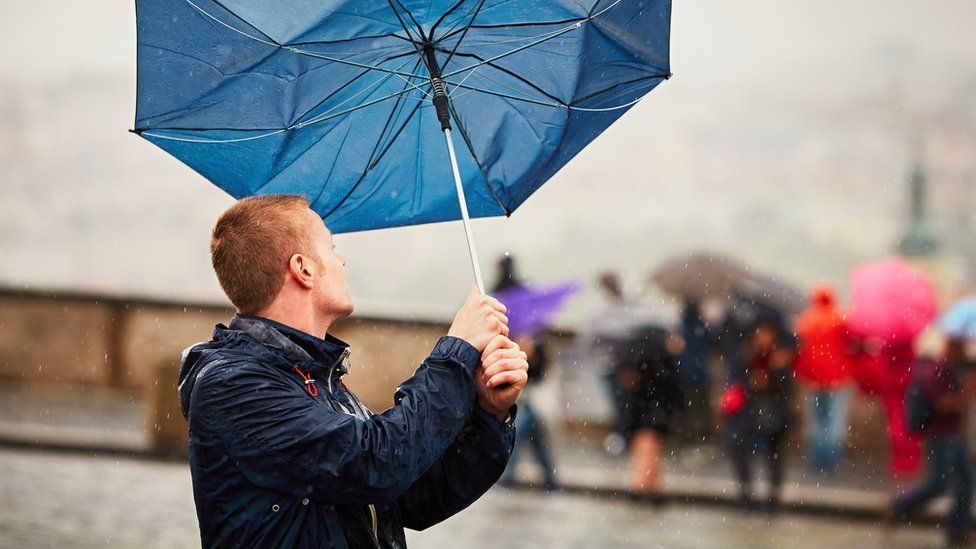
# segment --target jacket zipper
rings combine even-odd
[[[368,506],[370,510],[372,522],[372,528],[374,539],[379,547],[378,534],[378,518],[376,509],[373,504],[369,504]]]
[[[333,390],[333,375],[336,367],[346,359],[351,352],[349,348],[345,348],[339,358],[329,367],[327,374],[327,385],[330,397],[332,397],[343,411],[352,415],[356,415],[354,412],[346,408],[339,399],[335,398]]]
[[[351,352],[350,348],[346,348],[338,359],[332,364],[328,370],[327,386],[329,391],[330,396],[334,398],[333,381],[333,376],[335,368],[341,363],[347,359]],[[379,546],[378,533],[378,517],[375,505],[369,503],[368,506],[370,511],[372,531],[375,543]],[[354,411],[347,409],[337,398],[336,401],[343,410],[352,415],[359,416]],[[359,404],[361,411],[363,405]]]

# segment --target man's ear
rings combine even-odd
[[[315,276],[312,269],[312,263],[309,258],[299,254],[293,254],[289,261],[289,273],[294,280],[300,285],[310,290],[314,285]]]

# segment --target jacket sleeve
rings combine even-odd
[[[443,521],[464,509],[478,499],[500,478],[506,467],[514,445],[515,428],[511,422],[516,414],[516,409],[513,405],[509,421],[504,422],[475,406],[461,432],[452,445],[430,469],[408,489],[398,502],[404,527],[416,530],[422,530]]]
[[[224,442],[230,458],[250,482],[261,487],[338,504],[383,504],[392,502],[406,491],[452,444],[463,427],[475,399],[474,369],[480,357],[476,349],[463,340],[444,336],[413,376],[398,388],[393,408],[365,420],[312,401],[302,388],[270,368],[238,363],[214,370],[194,392],[193,412],[204,416]]]

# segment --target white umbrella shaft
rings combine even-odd
[[[452,139],[451,128],[444,128],[444,132],[452,167],[455,185],[462,217],[462,221],[467,242],[468,249],[476,283],[482,294],[486,293],[472,231],[462,183],[460,176]]]

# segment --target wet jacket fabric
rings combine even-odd
[[[349,346],[329,335],[323,340],[266,319],[237,315],[228,326],[217,325],[212,341],[191,347],[184,354],[179,387],[181,405],[189,426],[191,473],[203,547],[406,547],[403,528],[424,529],[458,512],[480,497],[503,473],[514,443],[514,427],[477,408],[473,373],[481,357],[465,340],[443,337],[414,375],[397,389],[394,407],[374,416],[342,383]]]
[[[797,320],[796,330],[799,340],[799,346],[795,365],[797,376],[819,389],[836,389],[850,381],[851,359],[848,353],[848,332],[843,313],[837,304],[833,289],[824,285],[813,288],[811,295],[811,305]]]
[[[741,410],[731,418],[737,429],[749,431],[761,436],[771,436],[784,434],[792,425],[794,420],[792,396],[793,390],[793,367],[792,360],[785,364],[774,364],[775,356],[774,352],[756,353],[747,344],[743,349],[741,362],[743,367],[731,373],[729,381],[742,387],[745,395],[745,402]],[[750,381],[755,377],[766,378],[765,386],[760,388]]]

